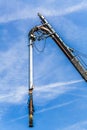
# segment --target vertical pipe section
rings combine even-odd
[[[33,42],[31,38],[30,40],[30,46],[29,44],[30,48],[30,58],[29,56],[30,60],[30,84],[29,89],[33,89]]]
[[[30,79],[29,84],[29,107],[28,105],[29,109],[29,127],[33,127],[33,42],[32,37],[29,42],[30,42],[29,47],[29,53],[30,51],[29,57],[30,63],[29,76]]]

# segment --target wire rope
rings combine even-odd
[[[37,47],[35,43],[34,44],[35,49],[39,52],[44,52],[46,45],[46,38],[43,39],[45,40],[43,48],[41,50]]]

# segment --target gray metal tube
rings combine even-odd
[[[30,40],[30,45],[29,50],[30,48],[30,54],[29,58],[30,62],[30,84],[29,89],[33,89],[33,42],[31,38]]]

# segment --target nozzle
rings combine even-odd
[[[41,15],[38,11],[38,16],[42,16]]]
[[[30,96],[28,108],[29,108],[29,127],[33,127],[33,97],[32,93],[33,89],[29,89],[29,94]]]
[[[45,18],[39,13],[38,12],[38,16],[39,16],[41,20]]]
[[[29,116],[29,127],[33,127],[33,115],[31,113]]]

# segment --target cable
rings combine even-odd
[[[46,45],[46,38],[44,38],[45,40],[43,48],[41,50],[39,49],[38,48],[34,42],[34,45],[35,49],[39,52],[44,52]]]
[[[83,57],[87,58],[87,55],[75,49],[71,48],[70,49],[74,54],[75,52],[75,56],[77,56],[77,57],[83,65],[85,67],[87,67],[87,65],[83,59],[81,58]]]
[[[78,57],[82,63],[82,64],[86,66],[83,67],[87,67],[87,65],[82,58],[78,55]]]
[[[75,49],[72,50],[76,52],[77,52],[77,53],[86,58],[87,58],[87,55]]]
[[[85,54],[84,54],[78,51],[77,51],[76,55],[82,63],[84,65],[87,67],[87,65],[84,60],[83,60],[81,56],[85,57],[86,59],[87,57]],[[78,54],[78,52],[79,52],[79,53]]]

